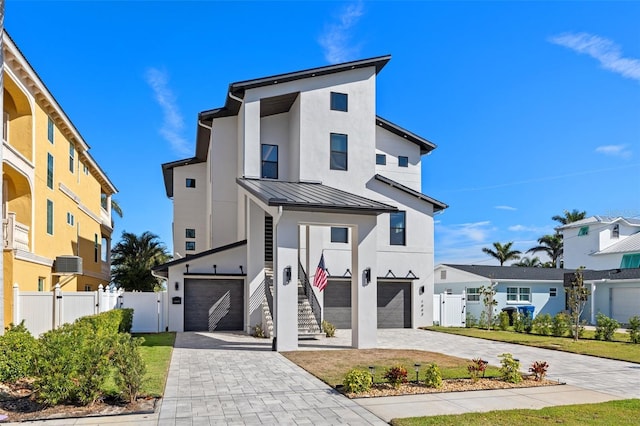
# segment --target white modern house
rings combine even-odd
[[[376,114],[376,79],[390,55],[229,84],[225,106],[199,113],[195,157],[162,165],[167,195],[173,199],[174,260],[153,270],[168,279],[170,331],[242,330],[249,333],[257,323],[269,330],[272,322],[277,351],[296,350],[300,335],[318,333],[321,319],[352,329],[352,346],[359,348],[376,347],[377,327],[418,327],[432,323],[433,267],[433,215],[448,207],[421,192],[422,157],[436,147],[433,143],[383,118]],[[328,271],[328,285],[322,293],[310,285],[322,254]]]
[[[573,269],[583,266],[588,269],[601,270],[620,268],[624,269],[640,267],[640,219],[636,219],[620,217],[593,216],[557,228],[563,237],[564,247],[564,268]]]

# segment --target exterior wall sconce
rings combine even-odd
[[[244,274],[243,267],[242,265],[239,265],[240,273],[243,274]]]
[[[217,266],[215,263],[213,266],[214,274],[217,274]]]
[[[186,272],[188,275],[189,271],[189,264],[184,265],[186,266]]]
[[[420,295],[424,294],[425,288],[424,286],[420,286],[419,289],[419,293]]]
[[[290,283],[292,276],[292,271],[291,266],[288,266],[284,268],[284,278],[285,284],[286,284]]]
[[[366,284],[369,284],[371,281],[371,268],[366,268],[364,271],[364,279]]]
[[[179,282],[176,281],[175,284],[175,290],[178,291],[179,289]]]

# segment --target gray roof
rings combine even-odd
[[[634,226],[640,226],[640,219],[632,218],[627,218],[619,216],[603,216],[595,215],[590,217],[558,227],[559,230],[584,226],[592,224],[610,224],[621,221],[625,222],[629,225]]]
[[[173,168],[175,167],[199,163],[204,161],[196,157],[191,157],[193,158],[189,158],[166,163],[162,164],[162,169],[165,187],[167,197],[172,198],[173,196]]]
[[[575,271],[565,269],[553,268],[529,267],[505,266],[475,265],[468,265],[446,264],[444,266],[453,268],[484,277],[498,280],[502,279],[530,281],[554,280],[563,281],[565,273],[571,273]]]
[[[435,199],[428,196],[412,189],[393,180],[383,176],[377,173],[374,177],[375,179],[388,185],[398,189],[408,194],[420,199],[428,202],[432,204],[434,208],[434,212],[441,211],[449,207],[448,205]]]
[[[170,261],[163,264],[152,267],[151,270],[155,272],[162,273],[166,273],[169,267],[188,262],[196,259],[242,246],[247,244],[247,240],[242,240],[237,242],[207,250],[199,253]]]
[[[237,183],[269,206],[281,206],[286,210],[322,211],[327,212],[341,211],[346,213],[363,214],[376,214],[397,211],[396,207],[392,206],[357,195],[318,183],[298,182],[290,182],[258,179],[238,178]]]
[[[640,232],[638,232],[625,238],[618,242],[608,247],[593,254],[596,255],[608,254],[619,253],[640,253]]]
[[[631,268],[627,269],[622,269],[600,270],[584,270],[583,275],[584,280],[589,280],[587,281],[596,280],[636,280],[640,279],[640,268]],[[570,279],[575,271],[569,271],[568,275]]]
[[[418,145],[420,148],[421,155],[426,154],[436,148],[436,145],[430,141],[415,134],[383,118],[379,116],[376,116],[376,122],[378,126],[399,136],[404,138],[409,141]]]

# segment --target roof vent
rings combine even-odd
[[[83,258],[76,256],[58,256],[55,260],[55,268],[56,274],[63,275],[82,274],[83,270],[82,263]]]

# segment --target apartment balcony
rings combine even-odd
[[[10,211],[3,220],[4,249],[29,251],[29,233],[30,227],[19,222],[15,218],[16,214]]]

